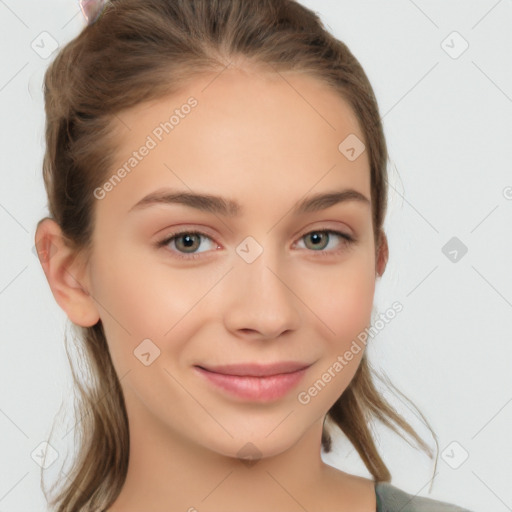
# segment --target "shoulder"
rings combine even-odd
[[[377,500],[377,512],[467,512],[471,512],[468,510],[457,506],[457,505],[424,497],[414,496],[386,482],[379,482],[375,484],[375,489]]]

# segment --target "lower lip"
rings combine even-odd
[[[306,372],[307,368],[295,372],[264,377],[244,376],[227,375],[208,371],[198,367],[194,367],[197,371],[211,382],[221,389],[240,398],[247,400],[267,402],[276,400],[284,396],[300,382]]]

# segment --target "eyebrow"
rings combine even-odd
[[[147,195],[130,208],[129,212],[145,209],[153,205],[168,204],[182,204],[203,211],[230,217],[235,217],[241,215],[243,211],[242,206],[235,200],[215,195],[194,193],[165,188],[157,190]],[[320,193],[307,197],[295,204],[292,210],[293,215],[297,215],[319,211],[326,209],[338,203],[353,202],[370,206],[371,202],[365,195],[354,189],[346,189],[338,191]]]

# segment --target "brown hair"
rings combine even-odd
[[[317,78],[336,90],[353,109],[363,131],[371,169],[371,192],[373,224],[376,252],[381,244],[387,203],[387,150],[376,99],[368,79],[359,63],[344,43],[331,36],[315,13],[292,0],[110,0],[97,21],[83,29],[81,33],[60,50],[45,74],[46,148],[43,171],[50,215],[59,225],[67,242],[78,251],[86,253],[90,250],[95,208],[94,189],[102,184],[112,168],[115,141],[112,119],[123,110],[171,94],[200,74],[220,72],[228,63],[240,57],[255,65],[269,65],[276,71],[297,71]],[[101,321],[87,328],[74,325],[77,343],[81,344],[92,384],[87,387],[78,379],[70,359],[73,378],[78,393],[76,402],[78,446],[73,468],[59,494],[49,503],[60,512],[103,510],[114,502],[122,487],[127,473],[129,450],[128,422],[120,380],[113,367],[102,325]],[[412,428],[379,393],[373,381],[374,374],[365,353],[350,384],[325,416],[341,429],[356,449],[375,481],[390,481],[390,474],[379,454],[369,427],[370,420],[377,419],[401,436],[398,427],[411,436],[432,457],[430,449]],[[331,448],[331,437],[325,423],[321,446],[327,453]]]

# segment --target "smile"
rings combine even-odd
[[[211,368],[207,368],[200,366],[194,366],[195,371],[219,389],[228,394],[246,400],[265,402],[275,401],[283,397],[299,384],[310,365],[297,363],[280,363],[273,365],[262,366],[258,365],[234,365]]]

